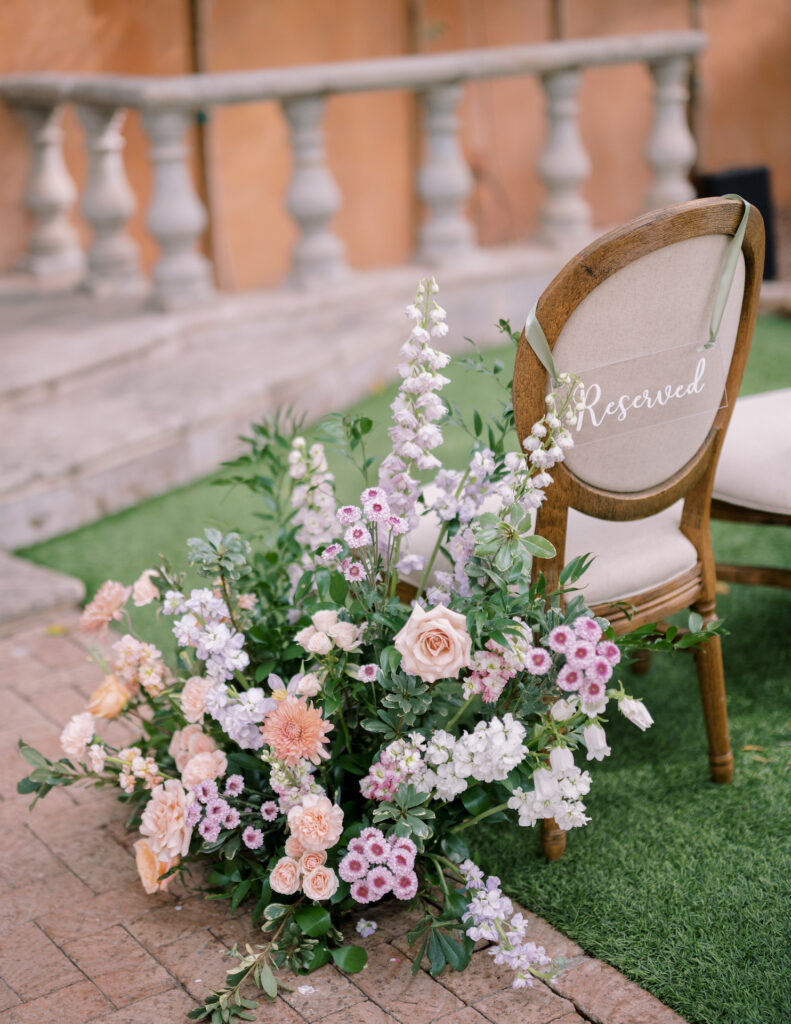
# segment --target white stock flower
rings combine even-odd
[[[61,747],[67,756],[78,758],[83,756],[87,746],[94,734],[94,716],[88,711],[73,715],[62,732],[60,738]]]

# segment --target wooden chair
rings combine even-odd
[[[578,374],[588,388],[589,409],[583,415],[581,440],[552,471],[554,481],[537,516],[536,532],[555,544],[557,558],[536,564],[554,590],[561,568],[575,555],[591,552],[597,556],[590,571],[580,582],[588,604],[611,621],[617,634],[692,607],[707,621],[715,617],[715,570],[709,527],[711,496],[717,463],[741,382],[754,327],[763,263],[763,221],[752,208],[716,344],[701,354],[706,360],[697,391],[685,392],[680,386],[708,336],[709,320],[726,250],[745,210],[738,199],[703,199],[650,213],[605,235],[583,250],[558,274],[539,299],[536,311],[558,369]],[[720,640],[717,636],[695,651],[712,777],[717,784],[730,782],[733,775]],[[514,411],[518,438],[523,439],[544,412],[549,374],[523,335],[517,352],[514,381]],[[678,405],[630,406],[620,422],[619,397],[651,395],[668,383]],[[562,855],[566,836],[550,818],[542,829],[543,850],[552,860]],[[605,400],[613,400],[615,410],[595,425],[596,413],[606,413]],[[601,404],[594,408],[591,385],[599,381]],[[616,601],[633,606],[629,619]]]
[[[715,476],[711,512],[712,518],[734,522],[791,526],[791,389],[783,389],[737,399]],[[717,563],[716,570],[718,581],[775,586],[791,589],[791,569],[772,567]]]

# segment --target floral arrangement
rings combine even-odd
[[[82,614],[81,628],[102,640],[114,621],[127,631],[94,659],[106,675],[84,711],[71,719],[60,736],[65,757],[53,762],[21,741],[21,753],[33,769],[18,788],[39,798],[57,785],[112,785],[130,809],[138,870],[146,893],[160,892],[199,859],[208,863],[207,889],[235,909],[248,900],[263,943],[239,952],[226,984],[189,1017],[214,1021],[253,1020],[255,1004],[241,992],[248,979],[274,998],[280,966],[307,973],[332,960],[349,973],[363,969],[367,955],[361,946],[345,944],[338,924],[344,914],[388,898],[417,908],[415,970],[427,954],[432,973],[466,967],[476,941],[485,940],[495,961],[513,969],[516,988],[553,970],[545,951],[526,939],[526,921],[472,858],[467,840],[476,824],[513,819],[525,828],[552,817],[563,830],[584,826],[591,774],[581,766],[609,755],[604,715],[613,706],[643,730],[652,716],[615,678],[625,649],[674,643],[646,627],[616,640],[606,620],[593,617],[574,586],[589,562],[581,557],[564,568],[562,593],[546,594],[543,577],[531,575],[533,558],[553,557],[552,545],[531,533],[533,514],[569,446],[581,398],[581,381],[562,374],[520,452],[507,449],[514,423],[507,384],[501,410],[489,423],[473,412],[471,461],[463,472],[444,468],[436,454],[449,410],[440,394],[449,357],[432,346],[449,330],[432,280],[422,282],[406,313],[411,322],[389,434],[393,448],[376,470],[365,448],[372,421],[358,416],[327,420],[326,442],[342,448],[361,468],[360,500],[340,505],[322,443],[309,443],[281,418],[253,426],[247,453],[229,466],[229,482],[252,487],[259,496],[266,529],[254,542],[212,529],[188,543],[189,563],[208,585],[188,587],[186,574],[166,565],[147,570],[132,586],[106,581]],[[153,606],[171,622],[176,654],[169,662],[157,647],[133,635],[128,604]],[[121,715],[141,727],[137,744],[117,750],[101,738],[101,721]],[[675,646],[689,646],[712,631],[695,621]],[[356,930],[365,937],[377,926],[360,917]],[[485,362],[476,355],[466,362],[480,372]]]

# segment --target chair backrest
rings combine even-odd
[[[760,214],[752,208],[716,344],[705,350],[715,293],[722,273],[725,251],[745,212],[741,201],[715,198],[695,201],[650,213],[599,238],[569,262],[543,293],[535,309],[559,371],[573,372],[584,380],[586,409],[571,429],[576,441],[564,464],[553,468],[554,481],[536,527],[557,544],[565,538],[565,517],[552,509],[572,507],[600,519],[635,519],[658,512],[683,497],[691,500],[697,522],[706,516],[717,455],[742,378],[754,327],[763,263],[763,224]],[[517,353],[514,377],[514,414],[520,442],[544,412],[547,373],[523,335]]]

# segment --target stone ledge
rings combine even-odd
[[[24,619],[29,626],[31,618],[50,614],[79,606],[85,595],[85,588],[80,580],[16,557],[0,549],[0,636],[10,632]]]

